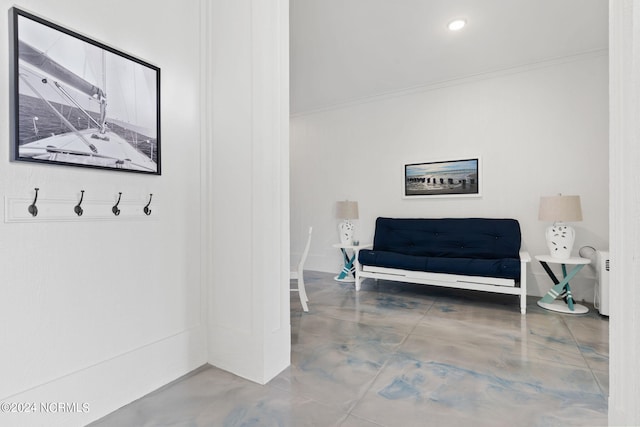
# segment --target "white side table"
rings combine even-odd
[[[344,262],[344,266],[342,270],[338,275],[334,277],[334,280],[341,282],[351,283],[355,283],[355,263],[359,250],[364,248],[371,247],[371,244],[347,245],[341,243],[337,243],[332,245],[332,246],[341,250]],[[352,255],[349,257],[348,250],[352,251]]]
[[[541,264],[555,285],[536,303],[541,307],[553,311],[570,314],[584,314],[589,311],[587,307],[579,304],[575,304],[573,298],[569,282],[583,267],[591,262],[589,259],[578,257],[573,257],[565,259],[554,258],[549,255],[537,255],[535,257]],[[550,263],[561,264],[564,278],[559,281],[548,264]],[[571,271],[567,273],[566,265],[572,265],[573,267]],[[555,300],[560,296],[561,300]]]

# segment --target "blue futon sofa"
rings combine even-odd
[[[518,221],[513,219],[467,218],[423,219],[409,218],[379,218],[376,222],[373,249],[359,249],[356,265],[356,290],[360,289],[362,277],[485,291],[506,294],[519,295],[521,313],[526,314],[526,265],[530,260],[528,253],[521,251],[521,235]]]

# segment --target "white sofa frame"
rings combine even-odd
[[[518,295],[520,299],[520,308],[521,314],[526,314],[527,278],[527,265],[532,259],[527,251],[519,251],[521,269],[519,286],[515,286],[505,279],[479,276],[469,276],[450,274],[377,267],[369,267],[369,271],[364,270],[358,259],[358,253],[355,254],[355,290],[360,291],[362,278],[371,278],[375,279],[446,287],[471,290],[476,290],[503,294]],[[371,248],[372,244],[358,248],[358,250]]]

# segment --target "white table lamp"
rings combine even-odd
[[[549,226],[546,231],[546,241],[551,257],[558,259],[565,259],[570,258],[572,249],[575,239],[575,230],[568,225],[564,224],[565,221],[575,222],[576,221],[582,221],[582,213],[581,209],[580,196],[575,195],[569,196],[558,195],[558,196],[540,197],[539,216],[539,220],[553,222],[553,225]]]
[[[338,225],[340,240],[343,245],[353,245],[354,226],[351,220],[358,219],[358,202],[345,200],[337,202],[336,207],[336,218],[345,220]]]

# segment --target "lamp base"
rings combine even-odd
[[[347,246],[351,246],[353,243],[354,230],[354,226],[349,220],[345,220],[345,221],[339,224],[338,226],[341,244]]]
[[[557,222],[550,226],[546,230],[546,243],[552,258],[561,259],[565,259],[570,258],[575,238],[575,230],[571,227],[561,222]]]

